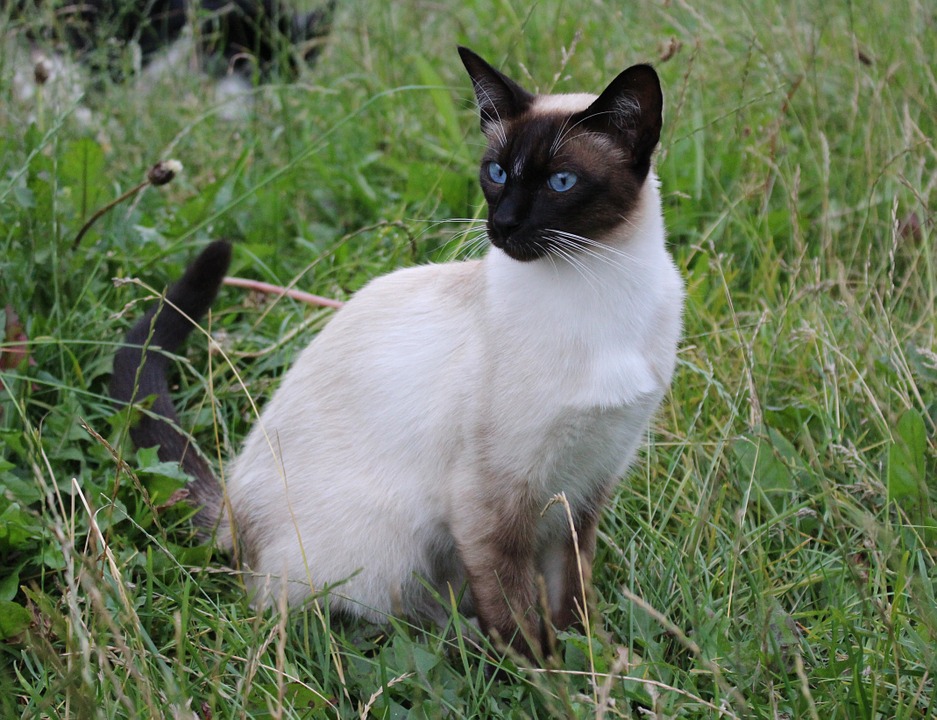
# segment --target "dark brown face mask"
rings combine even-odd
[[[648,172],[661,132],[663,98],[658,76],[650,65],[635,65],[620,73],[587,108],[576,111],[539,107],[536,97],[466,48],[459,48],[462,60],[473,82],[482,130],[490,141],[481,161],[479,180],[488,205],[488,233],[493,245],[514,259],[525,262],[581,249],[584,244],[599,243],[619,226],[634,207]]]

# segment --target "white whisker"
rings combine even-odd
[[[424,236],[443,225],[451,223],[456,224],[465,224],[469,226],[466,230],[461,231],[462,233],[470,231],[473,225],[476,225],[484,221],[477,218],[453,218],[449,219],[443,219],[430,221],[426,220],[410,220],[407,222],[416,223],[424,223],[423,227],[413,235],[413,240],[419,240]]]
[[[624,250],[599,242],[587,237],[555,229],[548,229],[544,231],[555,237],[561,237],[574,244],[577,249],[613,267],[624,269],[636,265],[640,266],[646,264],[643,260]],[[619,259],[624,262],[618,262],[615,258]]]
[[[481,218],[451,218],[449,219],[442,219],[433,221],[427,225],[426,231],[448,224],[459,224],[468,225],[470,230],[474,226],[484,225],[485,220]]]
[[[576,256],[577,249],[565,246],[561,238],[551,238],[554,242],[551,246],[551,251],[550,255],[555,255],[561,258],[581,276],[593,291],[598,291],[597,283],[600,279],[592,268],[590,268]]]
[[[411,220],[415,223],[419,222],[424,224],[422,228],[412,236],[414,241],[422,240],[425,236],[432,233],[435,235],[430,244],[431,251],[438,251],[447,246],[445,261],[452,260],[463,254],[474,253],[487,241],[486,222],[482,217],[471,217],[461,218],[457,217],[433,220]],[[458,231],[448,233],[444,232],[434,233],[447,225],[462,226]]]
[[[462,258],[468,258],[475,255],[488,244],[488,238],[487,231],[483,228],[473,228],[460,234],[463,239],[449,252],[445,260],[447,262]]]
[[[554,156],[559,153],[565,143],[572,139],[571,134],[573,130],[587,120],[605,114],[612,114],[611,110],[601,113],[596,113],[582,118],[573,125],[567,128],[568,118],[564,123],[550,148],[550,155]],[[591,136],[602,137],[603,134],[595,131],[590,131],[582,134]]]
[[[568,131],[567,129],[571,116],[564,119],[563,123],[560,128],[550,147],[548,155],[551,157],[555,156],[559,146]]]
[[[552,242],[551,249],[556,249],[562,257],[563,257],[571,264],[585,272],[587,267],[577,255],[581,253],[582,249],[573,243],[569,239],[554,235],[546,237]],[[589,267],[588,272],[596,278],[594,271]]]
[[[498,109],[486,87],[477,81],[473,80],[473,84],[476,92],[476,103],[480,112],[483,110],[481,104],[477,99],[480,91],[484,95],[494,113],[496,122],[489,122],[488,125],[493,126],[496,136],[500,141],[502,146],[507,144],[506,134],[504,130],[503,121],[500,116]],[[486,112],[486,115],[491,115]]]
[[[564,123],[553,142],[550,149],[550,156],[555,156],[569,138],[567,137],[588,118],[584,117],[571,126],[568,126],[571,117],[564,119]]]

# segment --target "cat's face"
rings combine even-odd
[[[464,47],[459,50],[473,83],[481,117],[481,124],[489,143],[481,162],[480,181],[488,206],[488,232],[493,244],[518,261],[532,261],[548,255],[568,257],[610,237],[614,230],[626,222],[650,169],[651,156],[660,136],[662,97],[657,74],[647,65],[637,65],[621,73],[598,98],[584,95],[542,96],[532,95]]]

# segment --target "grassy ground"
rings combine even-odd
[[[148,90],[99,80],[87,90],[90,123],[42,89],[31,101],[18,101],[11,88],[17,50],[7,42],[0,57],[0,311],[0,348],[0,716],[72,718],[573,717],[925,718],[937,714],[937,439],[937,260],[933,209],[937,200],[937,10],[928,2],[634,2],[479,0],[456,3],[342,1],[332,42],[316,68],[295,84],[267,87],[242,122],[223,121],[205,80],[193,74],[163,80]],[[399,266],[464,255],[464,226],[444,219],[478,217],[482,198],[474,180],[481,141],[455,44],[466,43],[534,88],[597,91],[630,62],[654,60],[664,81],[667,107],[659,166],[672,250],[689,286],[686,333],[674,385],[638,467],[622,484],[602,524],[591,631],[559,636],[560,664],[544,672],[506,664],[508,680],[490,681],[480,660],[491,649],[474,647],[458,629],[371,628],[335,622],[325,612],[257,613],[246,604],[238,575],[191,536],[186,507],[169,500],[183,480],[149,453],[133,453],[105,391],[114,345],[132,320],[208,239],[225,236],[237,241],[233,273],[344,299],[373,276]],[[184,420],[210,454],[230,458],[282,371],[330,312],[225,289],[211,327],[234,367],[196,338],[179,370]],[[77,248],[73,238],[92,212],[141,180],[150,165],[171,156],[183,161],[185,172],[165,188],[150,188],[98,221]]]

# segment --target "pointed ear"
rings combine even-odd
[[[501,122],[518,116],[528,109],[535,97],[512,80],[494,68],[479,56],[467,48],[459,46],[458,50],[464,65],[473,82],[473,87],[479,108],[482,130],[487,133],[493,127]]]
[[[651,65],[634,65],[618,75],[588,109],[580,113],[583,124],[595,130],[614,136],[628,153],[636,173],[643,179],[648,173],[652,154],[659,141],[662,124],[663,95],[657,74]]]

